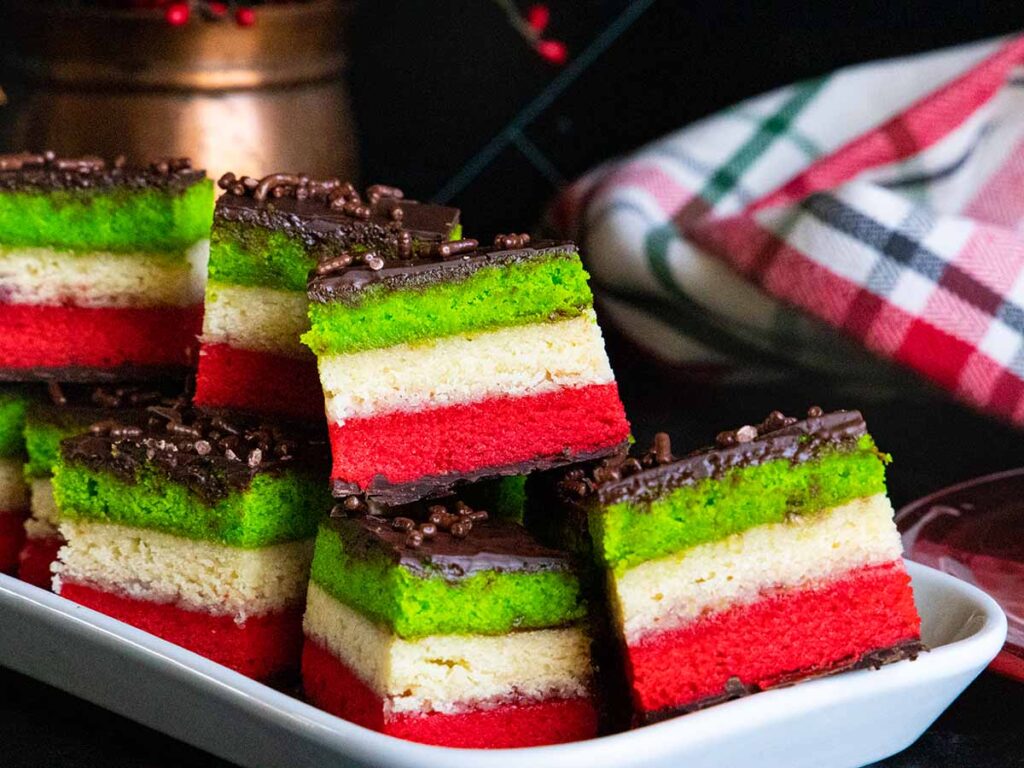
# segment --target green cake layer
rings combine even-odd
[[[44,192],[33,190],[0,193],[0,243],[6,246],[41,246],[73,250],[138,251],[183,251],[196,242],[209,236],[213,207],[213,184],[208,178],[180,190],[114,188],[98,190],[57,190]]]
[[[505,634],[511,631],[559,626],[584,618],[585,612],[576,575],[566,571],[515,572],[484,571],[453,581],[440,576],[414,573],[381,553],[364,551],[350,552],[338,532],[325,523],[318,533],[310,578],[336,599],[404,638],[414,638],[437,634]]]
[[[43,478],[51,475],[59,457],[60,441],[77,433],[85,426],[59,425],[36,418],[30,413],[26,418],[24,432],[25,446],[28,459],[24,469],[27,478]]]
[[[318,356],[349,353],[463,333],[578,316],[592,305],[592,295],[587,282],[588,276],[577,254],[560,254],[508,265],[483,267],[462,281],[442,282],[420,288],[392,290],[383,285],[370,286],[358,293],[358,303],[338,302],[310,304],[311,329],[302,339]]]
[[[208,274],[211,281],[251,287],[264,287],[305,293],[309,274],[319,261],[315,248],[308,247],[300,238],[281,232],[245,223],[218,220],[211,232],[211,244]],[[461,236],[461,226],[456,226],[450,238],[454,240]]]
[[[149,470],[141,470],[133,482],[126,482],[111,474],[68,464],[61,457],[55,467],[53,485],[58,508],[64,517],[153,529],[187,538],[205,540],[242,548],[251,548],[312,537],[318,523],[330,506],[330,498],[323,484],[296,472],[257,475],[245,490],[233,492],[215,504],[209,504],[185,487]]]
[[[24,455],[24,444],[23,431],[28,400],[26,393],[19,389],[13,388],[0,391],[0,458],[16,457]]]
[[[888,457],[877,450],[870,436],[864,435],[851,450],[834,449],[811,461],[795,464],[785,458],[729,471],[720,479],[709,479],[679,488],[648,504],[638,504],[627,501],[613,504],[590,513],[590,531],[596,555],[618,574],[640,563],[733,535],[756,526],[783,522],[793,515],[810,515],[852,500],[885,492],[884,470]]]

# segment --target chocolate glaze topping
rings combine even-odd
[[[397,564],[417,573],[438,574],[453,581],[483,571],[518,572],[561,571],[571,568],[566,554],[539,544],[523,527],[515,523],[490,519],[486,510],[475,510],[455,498],[375,510],[373,514],[367,513],[365,504],[356,497],[350,497],[333,508],[331,524],[345,537],[346,544],[364,552],[382,551]]]
[[[154,161],[145,166],[129,166],[122,155],[110,163],[96,156],[60,157],[50,150],[39,154],[23,153],[0,155],[0,190],[14,191],[32,189],[43,191],[77,189],[105,189],[113,187],[124,187],[140,189],[149,188],[180,190],[205,179],[205,171],[193,169],[189,158],[167,158]]]
[[[357,263],[371,269],[380,260],[431,249],[448,240],[459,219],[459,209],[405,200],[401,189],[384,185],[372,185],[362,194],[350,183],[336,178],[321,180],[312,179],[304,174],[276,173],[259,179],[227,173],[217,183],[226,192],[218,199],[214,215],[215,221],[244,223],[283,232],[301,239],[317,256],[322,265],[332,261],[342,263],[345,255],[349,257],[348,264]]]
[[[44,421],[69,427],[79,425],[84,426],[111,418],[137,425],[145,424],[147,417],[146,408],[155,405],[172,406],[182,401],[184,382],[180,380],[176,382],[163,382],[151,385],[139,384],[98,385],[48,382],[47,391],[49,396],[46,401],[35,403],[30,407],[32,412]]]
[[[107,369],[68,366],[62,367],[0,368],[0,382],[48,382],[52,381],[90,383],[117,383],[129,381],[159,382],[168,378],[181,380],[190,369],[185,366],[173,366],[169,365],[153,366],[125,365]]]
[[[497,246],[456,249],[453,253],[442,249],[455,243],[444,243],[416,257],[384,259],[381,268],[371,269],[362,264],[353,264],[325,274],[312,274],[308,286],[310,300],[322,303],[337,301],[357,304],[361,290],[374,285],[384,285],[391,289],[418,287],[440,282],[455,282],[464,280],[482,268],[489,266],[507,266],[516,263],[575,255],[577,249],[573,243],[543,242],[531,247],[502,248]]]
[[[760,425],[748,425],[718,434],[715,447],[703,448],[678,459],[672,453],[668,435],[660,433],[651,449],[640,457],[633,457],[624,452],[587,467],[576,467],[568,471],[559,482],[559,495],[575,503],[594,501],[603,505],[625,501],[646,502],[659,498],[669,491],[707,478],[718,477],[735,468],[754,466],[778,459],[799,463],[814,458],[824,449],[841,445],[852,445],[866,433],[866,424],[858,411],[839,411],[825,415],[820,408],[812,407],[803,421],[775,411]]]
[[[112,474],[128,482],[134,482],[140,469],[146,468],[161,473],[173,481],[184,485],[212,505],[234,491],[245,489],[257,474],[280,473],[290,468],[312,470],[324,465],[328,452],[324,441],[299,429],[242,418],[209,413],[186,406],[179,400],[146,408],[145,424],[134,424],[125,419],[106,419],[90,426],[87,433],[67,439],[61,443],[62,456],[69,463]]]
[[[479,481],[517,475],[526,475],[536,472],[556,469],[571,463],[591,461],[625,451],[627,447],[623,444],[591,453],[570,455],[566,454],[540,458],[499,467],[489,467],[476,472],[458,473],[427,477],[409,483],[393,484],[381,476],[374,478],[366,488],[338,480],[332,481],[332,494],[339,499],[362,494],[376,502],[394,506],[408,503],[421,499],[442,497],[450,494],[458,487]]]

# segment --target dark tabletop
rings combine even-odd
[[[622,392],[639,441],[644,445],[658,429],[668,428],[679,446],[695,446],[707,442],[719,430],[761,420],[772,408],[799,414],[811,403],[828,408],[861,408],[879,445],[894,455],[889,485],[896,506],[955,481],[1024,464],[1024,440],[1019,433],[929,392],[912,390],[895,397],[830,382],[804,379],[758,386],[722,388],[710,382],[699,384],[634,355],[625,345],[617,343],[611,333],[611,349]],[[13,768],[33,766],[168,768],[225,766],[222,761],[0,666],[0,767]],[[985,672],[912,748],[880,764],[886,768],[1011,768],[1024,765],[1024,685]]]

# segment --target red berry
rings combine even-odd
[[[564,64],[568,58],[568,51],[566,46],[563,42],[556,40],[539,40],[536,46],[536,49],[540,56],[550,63],[558,65]]]
[[[227,3],[221,2],[211,2],[207,4],[207,9],[210,14],[216,17],[222,17],[227,14],[228,8]]]
[[[238,25],[244,27],[249,27],[254,25],[256,21],[256,15],[252,8],[242,7],[236,10],[235,15],[235,19]]]
[[[540,4],[534,4],[527,10],[526,19],[528,24],[537,34],[541,34],[548,26],[550,19],[550,10],[546,5]]]
[[[184,25],[188,22],[190,15],[190,8],[188,4],[183,2],[176,2],[167,6],[164,16],[167,23],[173,26],[180,26]]]

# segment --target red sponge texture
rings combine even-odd
[[[0,360],[3,368],[19,369],[32,368],[86,367],[104,369],[126,366],[187,366],[192,359],[201,325],[202,307],[116,308],[90,308],[59,306],[0,304]]]
[[[274,680],[295,672],[300,660],[302,639],[301,626],[301,608],[249,618],[240,625],[231,616],[216,616],[202,612],[185,610],[176,606],[132,599],[78,584],[64,582],[59,590],[62,596],[181,646],[257,680]]]
[[[23,545],[25,538],[24,522],[27,516],[27,512],[17,511],[8,511],[0,510],[0,572],[12,574],[17,570],[19,552]]]
[[[195,401],[197,405],[230,408],[280,415],[324,422],[324,399],[314,360],[300,360],[270,353],[239,349],[226,344],[202,344],[199,355]]]
[[[779,591],[767,594],[756,603],[735,607],[677,630],[651,635],[628,648],[628,664],[635,702],[641,712],[649,712],[680,707],[724,692],[727,681],[734,676],[744,684],[766,688],[793,674],[810,675],[856,661],[863,654],[919,638],[920,624],[907,574],[901,562],[886,565],[865,567],[819,588]]]
[[[558,699],[502,704],[484,709],[453,714],[385,714],[383,700],[354,674],[346,665],[317,643],[307,639],[303,651],[302,669],[305,692],[308,699],[319,708],[362,726],[404,739],[441,746],[468,748],[506,748],[547,745],[592,738],[597,735],[597,714],[593,702],[588,698]]]
[[[45,589],[51,589],[53,575],[50,567],[57,559],[57,554],[64,542],[63,536],[55,535],[41,538],[26,538],[18,557],[18,578],[26,582]]]
[[[348,420],[343,426],[329,425],[333,459],[332,478],[356,483],[365,488],[376,475],[381,474],[392,484],[408,482],[424,477],[469,472],[488,467],[499,467],[538,458],[547,458],[592,452],[618,445],[628,439],[629,429],[615,383],[561,389],[554,392],[523,397],[496,397],[473,403]]]

